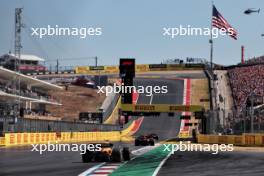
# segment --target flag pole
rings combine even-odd
[[[210,40],[209,39],[210,47],[210,65],[211,71],[213,74],[213,45],[212,32],[212,28],[213,28],[212,24],[213,10],[213,0],[212,3],[212,12],[211,21],[211,25]]]

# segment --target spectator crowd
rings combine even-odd
[[[248,101],[248,97],[254,94],[255,98],[256,96],[254,104],[263,104],[264,90],[264,65],[259,64],[259,65],[248,66],[242,67],[238,67],[231,69],[228,70],[229,80],[230,78],[230,84],[233,95],[234,103],[238,113],[241,113],[244,108],[245,110]]]
[[[255,64],[264,63],[264,56],[259,56],[261,57],[255,57],[246,61],[245,60],[245,64]]]

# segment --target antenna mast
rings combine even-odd
[[[21,47],[22,49],[21,40],[21,30],[23,26],[21,18],[22,10],[22,8],[16,8],[15,11],[15,46],[14,50],[15,58],[15,66],[14,70],[20,74],[20,69],[21,53]],[[16,81],[15,84],[15,91],[16,91],[18,85],[18,106],[16,111],[16,115],[14,116],[18,117],[20,116],[21,104],[20,97],[21,93],[20,80],[20,75],[19,75],[15,77],[15,81],[18,80],[18,84]]]
[[[15,11],[15,48],[14,53],[16,57],[20,59],[20,55],[21,55],[20,51],[22,47],[21,42],[21,31],[22,25],[21,18],[22,8],[16,8]],[[18,68],[16,68],[16,71],[18,71]]]

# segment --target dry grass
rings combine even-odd
[[[206,79],[192,79],[191,82],[191,104],[197,105],[201,105],[205,107],[206,110],[210,108],[210,102],[200,102],[200,99],[209,99],[210,101],[209,89],[208,80]]]
[[[60,117],[65,120],[71,120],[78,119],[80,111],[81,112],[96,111],[96,109],[100,107],[103,102],[105,98],[105,94],[103,94],[99,95],[96,90],[97,89],[93,89],[77,86],[71,86],[73,85],[69,86],[68,91],[64,90],[57,92],[51,92],[50,94],[62,103],[62,106],[54,106],[48,105],[46,110],[50,111],[53,116]]]

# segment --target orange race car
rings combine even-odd
[[[91,151],[87,150],[86,153],[82,154],[82,160],[84,163],[91,162],[117,162],[126,161],[130,160],[130,152],[128,147],[123,147],[122,149],[119,147],[114,147],[114,144],[110,143],[101,143],[101,150],[99,151]],[[97,144],[98,146],[98,143]]]

